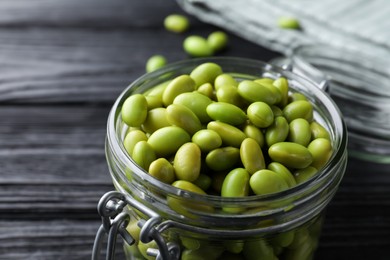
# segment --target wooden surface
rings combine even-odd
[[[188,58],[180,47],[185,35],[178,35],[167,32],[162,26],[162,21],[166,15],[175,12],[183,13],[174,1],[133,0],[0,0],[0,259],[89,259],[95,234],[100,222],[96,209],[97,202],[104,193],[112,189],[104,154],[104,143],[107,115],[118,94],[132,81],[143,74],[146,59],[153,54],[164,54],[170,62]],[[315,259],[389,259],[390,235],[390,167],[366,163],[351,159],[343,182],[336,196],[329,207],[320,246]],[[220,55],[247,57],[266,61],[279,55],[230,34],[230,47]],[[188,34],[206,35],[216,29],[191,18],[192,28]],[[123,256],[119,247],[118,258]]]

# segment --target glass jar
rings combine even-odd
[[[325,79],[329,82],[327,92],[336,103],[340,109],[348,128],[349,140],[348,147],[350,155],[363,160],[367,160],[379,163],[390,163],[390,63],[389,58],[374,56],[351,49],[339,48],[321,44],[300,46],[292,50],[288,57],[287,63],[291,65],[294,72],[309,78],[317,83],[319,83]]]
[[[195,59],[184,61],[169,65],[162,69],[145,75],[133,82],[117,99],[109,115],[107,128],[106,155],[113,183],[117,191],[115,203],[104,202],[101,211],[112,219],[114,215],[108,212],[106,208],[124,209],[128,217],[126,224],[127,228],[119,232],[126,241],[124,247],[127,259],[177,259],[295,259],[304,260],[312,258],[318,243],[325,208],[333,197],[344,174],[347,161],[347,135],[344,122],[337,107],[327,94],[310,81],[293,73],[259,61],[237,58],[224,58]],[[125,99],[130,95],[144,92],[163,82],[183,74],[189,74],[194,67],[207,61],[219,64],[225,73],[229,73],[238,80],[255,79],[264,76],[275,78],[282,76],[288,79],[291,92],[299,91],[307,96],[314,106],[314,118],[329,131],[334,151],[330,160],[316,176],[292,188],[275,194],[228,198],[212,195],[202,195],[179,189],[157,180],[136,164],[127,153],[123,145],[123,140],[128,128],[121,118],[121,107]],[[110,229],[110,222],[105,218],[102,225]],[[226,212],[226,208],[233,209]]]

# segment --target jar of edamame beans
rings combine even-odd
[[[348,149],[350,155],[359,159],[380,163],[390,163],[390,66],[389,57],[381,57],[372,55],[348,48],[338,48],[322,44],[305,45],[294,48],[285,60],[276,59],[275,64],[288,64],[292,65],[293,72],[304,76],[318,83],[326,79],[328,83],[328,93],[340,108],[348,127],[349,137]]]
[[[314,83],[289,71],[259,61],[237,58],[220,58],[188,60],[172,64],[137,79],[118,97],[109,115],[107,128],[106,155],[112,180],[116,190],[103,196],[98,207],[103,223],[98,232],[94,248],[93,259],[98,257],[104,234],[108,233],[107,259],[113,259],[117,234],[123,238],[126,259],[146,259],[183,260],[192,259],[303,260],[312,259],[318,244],[325,209],[335,194],[345,171],[347,160],[347,131],[340,112],[332,99]],[[207,91],[208,87],[200,86],[217,85],[215,69],[209,69],[200,73],[194,70],[204,63],[217,64],[232,86],[238,83],[239,92],[248,99],[258,97],[261,91],[245,92],[257,81],[264,85],[280,79],[289,87],[284,89],[286,98],[260,101],[250,110],[248,102],[234,102],[230,90],[228,99],[247,112],[242,122],[237,111],[226,105],[210,107],[209,119],[202,122],[198,128],[189,121],[181,127],[191,134],[179,134],[172,137],[161,134],[163,145],[156,144],[154,133],[160,130],[144,130],[149,128],[174,129],[178,134],[177,126],[156,126],[163,121],[163,114],[157,114],[158,120],[146,127],[147,113],[142,107],[163,107],[176,102],[169,95],[159,102],[149,93],[158,93],[180,77],[181,87],[169,93],[180,92],[188,86],[188,75],[195,79],[195,89],[203,95],[209,94],[210,99],[215,99],[216,91]],[[224,136],[232,129],[240,129],[250,121],[264,134],[264,143],[274,140],[265,132],[272,128],[267,118],[260,118],[256,110],[271,111],[273,122],[277,115],[287,118],[292,134],[284,136],[279,142],[257,146],[253,131],[236,131]],[[328,139],[330,150],[321,150],[326,146],[321,143],[318,150],[309,150],[314,133],[292,128],[295,112],[291,113],[288,107],[294,100],[301,104],[311,104],[310,116],[305,112],[300,113],[306,122],[314,122],[322,128],[321,140]],[[166,161],[160,174],[169,172],[170,167],[163,168],[169,163],[173,163],[176,176],[168,180],[160,175],[152,175],[152,164],[145,161],[156,161],[159,156]],[[231,147],[223,151],[229,158],[215,164],[207,155],[193,156],[197,151],[194,146],[201,147],[200,154],[210,154],[215,147]],[[197,142],[194,133],[212,128],[222,137],[222,142],[214,146],[214,137],[205,142]],[[125,140],[129,133],[141,130],[145,135],[137,141],[143,145],[132,146],[132,153],[129,152],[129,144],[138,138],[135,134],[131,140]],[[123,114],[127,105],[138,112],[136,118]],[[301,132],[311,136],[304,144],[296,138]],[[216,122],[226,120],[219,129],[214,123],[208,126],[215,116]],[[286,154],[278,156],[277,147],[283,150],[284,146],[289,147]],[[283,104],[284,109],[278,109],[271,105],[267,106],[268,102]],[[138,106],[132,106],[124,102],[133,96],[137,97],[131,100]],[[193,172],[198,168],[196,178],[188,177],[187,172]],[[325,153],[329,155],[319,165],[315,158],[324,158]],[[288,172],[289,178],[275,176],[284,172]],[[199,109],[203,103],[191,98]],[[146,104],[138,94],[148,96]],[[177,155],[184,145],[186,153]],[[235,144],[242,132],[244,136],[239,143]],[[201,175],[207,175],[206,181],[199,180]],[[234,161],[236,153],[242,160]],[[134,151],[143,151],[142,157]],[[183,138],[180,145],[175,144]],[[155,149],[148,150],[148,145]]]

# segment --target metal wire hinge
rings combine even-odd
[[[122,212],[125,206],[129,205],[144,213],[150,217],[148,220],[140,219],[137,224],[141,228],[140,235],[140,239],[144,244],[154,240],[158,246],[158,249],[150,248],[146,251],[148,255],[156,257],[156,260],[177,260],[180,256],[180,249],[178,245],[172,242],[166,243],[165,240],[157,227],[161,222],[161,217],[157,214],[151,211],[141,204],[135,201],[126,200],[126,198],[122,193],[115,191],[111,191],[102,196],[98,204],[98,212],[102,219],[102,223],[97,232],[93,248],[92,256],[92,260],[98,260],[102,245],[104,236],[106,233],[108,236],[106,254],[106,260],[113,260],[115,256],[115,246],[118,233],[128,245],[133,245],[135,240],[126,229],[127,226],[130,220],[130,216],[128,213]]]

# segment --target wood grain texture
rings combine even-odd
[[[95,234],[100,223],[96,208],[98,201],[103,194],[113,188],[111,182],[104,153],[104,142],[107,116],[115,99],[128,84],[143,74],[145,62],[149,56],[157,53],[165,55],[170,62],[188,58],[181,46],[185,35],[194,34],[206,36],[212,31],[218,29],[191,18],[191,32],[181,35],[166,32],[162,25],[163,18],[170,13],[182,12],[174,1],[136,0],[2,0],[0,4],[0,259],[89,259]],[[372,164],[351,159],[344,179],[335,197],[328,208],[320,246],[315,259],[388,259],[388,250],[390,243],[390,166]],[[266,61],[278,55],[230,34],[230,47],[221,55],[253,58]],[[124,256],[118,245],[118,260]]]

